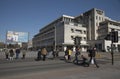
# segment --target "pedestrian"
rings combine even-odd
[[[10,59],[9,58],[9,51],[6,47],[4,51],[5,51],[6,60]]]
[[[43,56],[43,61],[45,61],[46,60],[46,56],[48,52],[47,52],[46,48],[43,48],[41,52],[41,53]]]
[[[95,58],[96,54],[96,48],[94,47],[93,49],[89,49],[89,55],[90,59],[89,62],[89,66],[91,64],[95,64],[98,69],[99,67],[97,63]]]
[[[82,61],[81,65],[86,67],[90,66],[89,65],[88,59],[83,55],[81,55]]]
[[[75,55],[75,59],[72,61],[77,64],[78,64],[78,57],[80,54],[80,48],[76,48]]]
[[[56,57],[59,57],[59,49],[57,49],[56,53]]]
[[[14,53],[13,49],[10,49],[9,54],[10,52],[10,60],[13,60]]]
[[[24,48],[22,51],[22,59],[25,59],[26,55],[26,50]]]
[[[68,60],[70,61],[71,60],[72,50],[70,48],[68,51]]]
[[[53,58],[53,60],[56,56],[56,53],[55,48],[52,52]]]
[[[65,53],[64,57],[67,62],[68,59],[68,54],[69,52],[68,47],[65,52]]]
[[[19,58],[20,50],[18,47],[15,51],[16,55],[16,59],[18,59]]]
[[[37,61],[41,60],[41,49],[39,49],[37,55]]]

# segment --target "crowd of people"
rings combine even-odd
[[[88,66],[89,68],[90,64],[95,64],[98,69],[99,67],[96,61],[96,60],[95,56],[96,58],[96,49],[94,46],[93,48],[89,48],[87,52],[88,52],[88,57],[90,58],[88,58],[81,54],[81,52],[80,48],[76,48],[75,55],[73,62],[73,63],[78,64],[85,66]],[[66,61],[71,61],[71,54],[74,52],[69,48],[67,48],[65,52],[65,56],[64,56]],[[81,61],[78,59],[81,58]],[[89,60],[88,61],[88,59],[89,59]]]
[[[87,52],[88,52],[88,57],[85,57],[85,56],[81,54],[81,49],[80,48],[76,48],[75,52],[71,51],[73,50],[69,48],[66,49],[65,53],[64,58],[66,62],[73,61],[73,63],[78,64],[85,66],[88,66],[89,68],[90,64],[95,64],[98,69],[99,67],[97,63],[95,58],[96,54],[96,49],[94,46],[93,48],[89,48]],[[22,50],[19,48],[14,49],[10,48],[12,49],[5,49],[5,55],[7,60],[13,60],[15,56],[15,59],[19,59],[19,55],[22,51],[22,59],[25,59],[26,55],[26,50],[22,49]],[[48,52],[46,48],[41,48],[43,49],[39,49],[38,51],[36,60],[38,61],[42,60],[45,61],[46,59],[46,55],[47,57]],[[59,51],[58,50],[54,50],[52,51],[53,59],[54,59],[58,57],[59,55]],[[74,52],[75,57],[74,55],[74,60],[70,60],[72,59],[71,56]],[[79,60],[80,57],[81,60]]]
[[[20,48],[15,48],[17,49],[9,48],[11,49],[5,48],[7,49],[4,49],[6,60],[13,60],[15,56],[15,59],[19,59],[19,56],[21,52],[22,52],[22,59],[25,59],[26,54],[26,50],[22,49],[22,51],[21,50]]]
[[[96,49],[94,46],[93,48],[89,48],[88,51],[88,53],[89,61],[88,58],[81,54],[81,49],[80,48],[76,48],[76,51],[74,52],[71,50],[73,49],[67,48],[65,52],[64,58],[66,62],[72,61],[71,58],[72,60],[71,56],[73,52],[75,55],[73,62],[73,63],[78,64],[85,66],[88,66],[89,68],[90,64],[95,64],[98,69],[99,67],[97,63],[95,58],[96,54]],[[42,48],[44,49],[39,49],[38,52],[36,61],[37,59],[37,61],[41,60],[45,61],[46,60],[46,56],[48,53],[46,49],[47,48]],[[56,51],[54,50],[52,51],[53,59],[59,56],[58,52],[60,51]],[[79,56],[82,60],[80,62],[79,58]]]

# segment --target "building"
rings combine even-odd
[[[66,50],[66,47],[69,47],[74,49],[75,47],[74,43],[74,39],[75,37],[79,37],[80,39],[80,46],[82,49],[82,51],[86,51],[87,46],[96,47],[97,47],[97,49],[101,51],[103,50],[107,51],[107,47],[110,47],[111,45],[111,40],[106,40],[104,39],[109,32],[111,32],[111,28],[112,29],[119,32],[117,33],[120,33],[120,23],[116,21],[111,20],[110,18],[105,16],[105,12],[104,11],[99,9],[94,8],[90,10],[83,13],[78,16],[74,17],[72,16],[64,15],[47,25],[41,29],[40,29],[39,33],[34,36],[33,41],[33,47],[38,48],[45,47],[58,49],[59,48],[63,50]],[[120,48],[119,41],[116,45],[116,47]]]
[[[108,50],[111,46],[111,40],[104,40],[105,37],[109,34],[111,33],[109,32],[116,31],[118,32],[118,42],[117,43],[113,43],[114,47],[118,48],[115,50],[120,52],[120,22],[119,22],[112,20],[107,20],[105,21],[100,23],[98,31],[99,36],[98,37],[98,41],[97,39],[96,46],[101,50],[103,50],[108,51]],[[111,35],[110,38],[112,38]],[[99,44],[98,42],[99,39]],[[100,40],[101,40],[101,41],[100,42]]]
[[[57,50],[57,49],[66,50],[67,47],[75,49],[74,40],[74,39],[76,36],[80,38],[80,40],[82,49],[84,52],[86,47],[85,47],[87,44],[86,39],[87,41],[86,35],[87,31],[86,33],[86,27],[85,27],[80,23],[75,20],[75,17],[64,15],[62,16],[56,20],[44,27],[45,28],[40,29],[39,33],[38,34],[34,36],[33,41],[33,47],[38,48],[47,47],[49,51],[50,50],[53,49],[53,48]]]

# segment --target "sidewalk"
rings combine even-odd
[[[25,59],[21,59],[22,55],[20,53],[19,59],[16,60],[15,58],[13,61],[7,60],[6,61],[5,56],[3,52],[0,52],[0,63],[6,63],[19,62],[28,62],[35,61],[35,60],[37,57],[37,52],[35,51],[28,51],[26,55],[26,58]],[[100,57],[97,57],[96,60],[98,61],[98,65],[100,62],[100,64],[111,63],[111,54],[106,52],[100,52]],[[114,61],[120,61],[120,53],[114,53]],[[63,61],[64,57],[64,52],[59,52],[59,58],[56,59],[62,59]],[[47,56],[47,61],[51,60],[53,58],[52,53],[49,53]],[[83,55],[87,57],[89,61],[89,59],[88,54],[86,53],[80,53]],[[74,53],[72,53],[72,57],[71,55],[72,61],[74,58]],[[55,58],[54,60],[56,60]]]

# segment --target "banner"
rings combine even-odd
[[[28,33],[26,32],[20,32],[8,31],[7,34],[7,42],[28,42]]]

